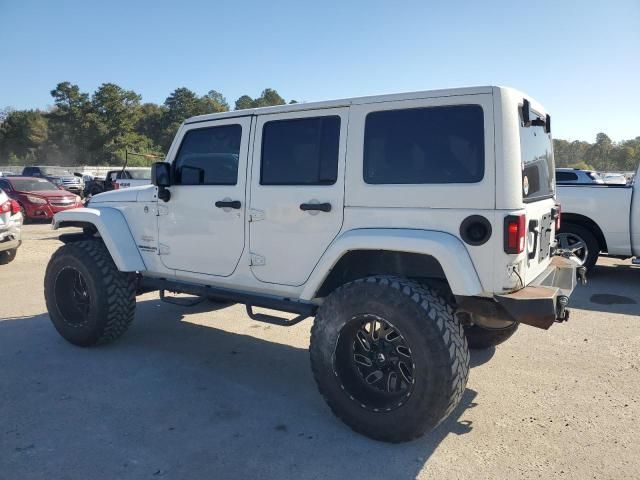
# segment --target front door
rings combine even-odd
[[[172,165],[173,177],[170,189],[171,197],[168,202],[158,201],[159,252],[163,263],[166,267],[180,271],[228,276],[234,272],[243,250],[244,240],[246,167],[247,163],[251,116],[184,125],[180,132],[178,141],[170,154],[174,155]]]
[[[302,285],[306,281],[320,257],[339,232],[343,221],[344,185],[344,166],[346,151],[346,132],[348,120],[348,108],[334,108],[313,111],[284,113],[257,116],[252,167],[250,241],[252,272],[259,281],[289,285]]]

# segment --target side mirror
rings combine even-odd
[[[152,184],[158,187],[158,197],[165,202],[169,201],[171,197],[171,192],[166,188],[171,185],[170,178],[170,164],[165,162],[157,162],[152,165],[151,172],[151,178]]]
[[[170,164],[165,162],[156,162],[152,164],[151,173],[151,180],[153,185],[160,187],[166,187],[170,186]]]

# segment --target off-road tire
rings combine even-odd
[[[515,333],[519,326],[519,322],[513,322],[510,326],[498,329],[490,329],[484,328],[478,325],[472,325],[464,327],[464,332],[470,349],[481,350],[496,346],[506,341]]]
[[[568,222],[562,224],[558,233],[565,233],[572,234],[577,237],[581,238],[586,245],[588,250],[587,256],[583,265],[588,270],[592,269],[598,260],[600,249],[599,243],[595,235],[588,229],[580,225]]]
[[[71,243],[60,247],[51,258],[46,270],[44,285],[46,303],[52,323],[61,336],[71,343],[80,346],[90,346],[112,342],[123,335],[134,319],[136,302],[135,297],[136,289],[135,274],[119,272],[104,244],[99,240],[87,240]],[[79,272],[85,280],[87,292],[90,299],[86,318],[79,322],[70,322],[58,306],[56,290],[56,281],[65,269]]]
[[[469,372],[469,353],[463,327],[454,316],[452,306],[440,295],[428,287],[407,279],[387,276],[372,276],[343,285],[329,295],[317,312],[311,334],[310,357],[314,377],[321,393],[334,413],[338,417],[355,431],[377,440],[396,443],[418,438],[441,423],[459,403],[465,390]],[[375,315],[391,323],[409,343],[414,367],[412,392],[401,405],[389,410],[370,409],[354,398],[343,386],[334,364],[339,337],[345,326],[363,314]]]
[[[0,265],[4,265],[9,263],[13,261],[15,258],[17,254],[17,248],[13,249],[12,249],[0,252]]]

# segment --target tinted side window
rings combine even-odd
[[[242,129],[241,125],[227,125],[190,130],[184,136],[174,163],[175,173],[175,183],[186,185],[235,185],[237,181],[238,166]]]
[[[337,179],[339,148],[340,124],[340,116],[326,116],[300,119],[271,121],[264,124],[262,142],[261,177],[260,184],[265,185],[330,185],[335,183]]]
[[[484,175],[484,124],[482,107],[478,105],[462,105],[458,106],[422,108],[373,112],[367,115],[365,125],[364,152],[364,181],[370,184],[420,184],[473,183],[481,181]]]
[[[578,181],[578,175],[572,172],[561,171],[556,171],[556,181],[560,183],[563,182]]]

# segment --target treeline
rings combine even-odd
[[[141,95],[112,83],[104,83],[92,94],[82,92],[78,86],[65,81],[50,92],[53,98],[53,106],[48,111],[0,109],[0,165],[22,165],[26,164],[55,165],[122,165],[126,150],[153,155],[165,155],[180,124],[188,117],[230,110],[230,105],[220,92],[213,90],[201,96],[186,88],[177,88],[166,99],[163,104],[143,103]],[[592,169],[602,171],[635,170],[640,162],[640,137],[615,143],[605,133],[599,133],[594,143],[554,139],[556,165]],[[257,99],[244,94],[233,103],[236,110],[257,107],[286,104],[285,100],[275,89],[266,88]],[[154,157],[129,156],[130,165],[150,164]]]
[[[605,133],[598,133],[595,143],[580,141],[569,142],[565,140],[554,139],[554,154],[557,167],[573,167],[601,171],[635,171],[640,163],[640,136],[633,139],[614,143]]]
[[[91,95],[81,91],[78,86],[65,81],[50,92],[53,98],[53,107],[47,111],[37,110],[13,110],[9,108],[0,111],[0,164],[13,165],[37,164],[46,165],[122,165],[126,150],[141,153],[165,155],[180,124],[187,118],[197,115],[227,111],[231,108],[222,93],[212,90],[201,96],[186,88],[177,88],[166,99],[163,104],[143,103],[141,95],[112,83],[104,83]],[[237,99],[234,106],[236,110],[255,107],[286,104],[285,100],[274,89],[266,88],[257,99],[244,95]],[[129,156],[129,165],[143,165],[152,162],[152,157]]]

